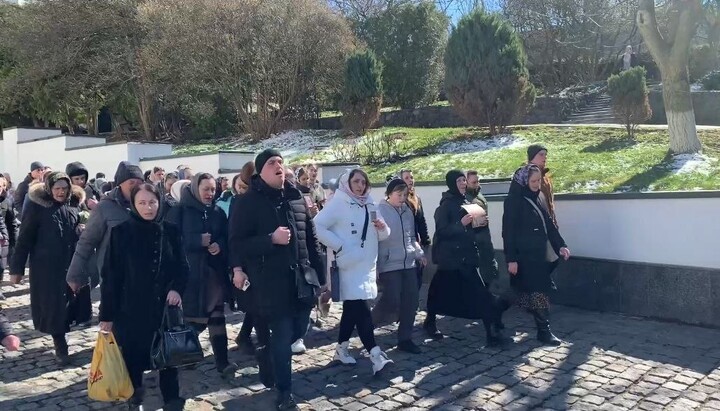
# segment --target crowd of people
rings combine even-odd
[[[91,289],[100,286],[99,329],[116,335],[135,393],[128,403],[129,409],[141,409],[144,395],[143,373],[150,368],[151,341],[167,306],[181,306],[186,322],[200,333],[207,329],[218,374],[233,379],[238,367],[229,359],[226,306],[246,313],[235,342],[242,352],[257,357],[261,383],[277,390],[277,409],[297,409],[292,386],[292,355],[305,353],[304,341],[313,308],[320,310],[330,299],[343,304],[334,361],[347,365],[357,364],[349,347],[355,329],[369,357],[374,375],[394,363],[375,339],[375,327],[398,322],[397,350],[417,355],[423,350],[412,338],[424,270],[431,259],[438,267],[428,289],[427,314],[422,327],[429,338],[439,340],[444,337],[437,324],[437,315],[483,320],[487,345],[503,348],[514,342],[501,317],[514,304],[527,311],[536,319],[538,340],[546,344],[561,344],[550,328],[549,296],[554,287],[551,275],[561,258],[567,260],[571,255],[557,227],[551,177],[546,167],[547,149],[535,144],[529,147],[527,162],[515,172],[505,201],[502,225],[505,258],[513,292],[501,294],[494,285],[500,276],[489,228],[488,202],[481,192],[477,171],[450,170],[445,177],[447,188],[434,212],[435,230],[431,240],[424,210],[411,169],[388,176],[382,199],[373,199],[369,177],[360,167],[350,170],[329,184],[329,194],[318,179],[318,166],[288,167],[279,151],[266,149],[230,180],[183,166],[167,173],[160,166],[144,172],[138,166],[121,161],[111,182],[99,173],[90,181],[88,171],[79,161],[68,164],[64,172],[50,170],[40,162],[32,162],[30,172],[15,189],[9,175],[0,176],[0,236],[12,283],[19,284],[28,266],[32,317],[35,329],[52,337],[59,365],[69,364],[67,333],[74,326],[88,326],[92,317]],[[159,371],[159,387],[167,410],[183,409],[177,368],[166,368]],[[0,341],[7,350],[18,350],[21,343],[0,311]]]

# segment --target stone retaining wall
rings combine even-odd
[[[720,126],[720,91],[700,91],[698,92],[692,92],[692,97],[696,120],[696,125],[705,125]],[[667,124],[667,119],[665,111],[663,98],[661,90],[651,90],[649,96],[649,100],[653,113],[651,118],[646,124]]]
[[[378,120],[377,127],[406,127],[429,128],[458,127],[465,127],[469,124],[464,120],[449,106],[432,106],[413,109],[407,109],[383,112]],[[598,92],[592,93],[578,94],[571,96],[541,96],[536,98],[535,105],[519,124],[529,124],[560,123],[568,118],[572,112],[590,103],[598,96]],[[341,117],[330,117],[311,120],[309,126],[318,129],[342,129]]]

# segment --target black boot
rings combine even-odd
[[[494,324],[487,320],[482,320],[486,331],[486,346],[491,347],[505,348],[514,342],[512,338],[505,336],[499,328]]]
[[[277,410],[299,410],[299,407],[297,405],[291,392],[287,391],[280,391],[278,395],[276,402],[276,406]]]
[[[215,357],[216,367],[219,373],[228,378],[233,376],[238,369],[237,365],[228,361],[228,342],[227,335],[221,335],[210,336],[210,340]]]
[[[563,342],[555,336],[550,330],[549,313],[549,309],[537,309],[535,310],[531,310],[537,327],[537,339],[541,342],[546,345],[554,346],[558,346]]]
[[[433,314],[428,314],[423,324],[423,327],[429,337],[435,340],[439,340],[444,338],[444,335],[437,329],[436,320],[436,316]]]
[[[254,344],[250,335],[244,335],[241,333],[236,337],[235,341],[239,351],[245,355],[256,355],[256,349]]]
[[[163,406],[163,411],[183,411],[186,400],[183,398],[178,397],[165,403]]]
[[[256,357],[258,362],[259,372],[259,377],[262,384],[267,388],[273,388],[275,385],[275,378],[272,359],[270,350],[270,346],[259,346],[256,350]]]
[[[143,411],[144,409],[143,404],[142,406],[144,400],[145,390],[143,387],[136,387],[132,396],[127,402],[127,409],[131,411]]]
[[[68,346],[65,335],[61,334],[61,335],[52,335],[55,350],[55,354],[58,364],[62,366],[70,365],[70,359],[68,351]]]

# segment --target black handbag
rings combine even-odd
[[[199,340],[198,334],[195,330],[184,323],[182,309],[177,306],[172,306],[166,305],[164,310],[162,322],[161,326],[154,336],[151,351],[151,362],[154,369],[163,369],[173,367],[180,367],[197,363],[203,360],[204,356]],[[170,319],[172,313],[173,320]]]

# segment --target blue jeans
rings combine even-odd
[[[311,308],[300,309],[290,316],[286,316],[269,321],[269,326],[272,333],[270,340],[270,344],[276,381],[276,387],[280,392],[290,391],[292,387],[291,374],[292,369],[291,367],[292,355],[291,346],[294,341],[304,336],[308,328]]]

